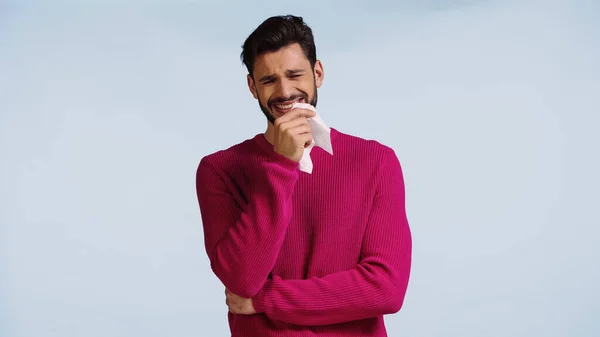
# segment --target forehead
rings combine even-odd
[[[256,77],[268,74],[281,74],[291,69],[303,69],[310,70],[310,63],[299,44],[295,43],[282,48],[280,50],[273,52],[267,52],[256,57],[254,67],[254,73]]]

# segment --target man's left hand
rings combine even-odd
[[[225,289],[226,299],[226,303],[229,308],[229,312],[236,314],[248,315],[257,314],[253,306],[251,298],[244,298],[232,293],[227,289]]]

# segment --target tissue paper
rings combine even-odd
[[[310,153],[314,146],[318,146],[320,147],[333,156],[333,152],[330,135],[331,131],[330,128],[326,125],[318,114],[315,107],[306,103],[294,103],[291,109],[297,108],[308,109],[313,111],[317,114],[313,117],[307,119],[311,127],[313,138],[310,145],[306,148],[300,161],[300,170],[307,173],[311,174],[313,169],[313,165]]]

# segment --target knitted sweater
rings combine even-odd
[[[312,148],[311,157],[315,167],[311,175],[300,171],[299,164],[277,153],[262,134],[202,158],[197,171],[197,194],[203,226],[205,246],[213,272],[233,294],[252,299],[257,315],[227,314],[232,337],[357,336],[387,336],[383,315],[398,312],[402,306],[408,283],[411,265],[412,238],[405,210],[405,193],[402,169],[393,149],[374,141],[358,138],[331,128],[333,156],[318,147]]]

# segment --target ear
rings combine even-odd
[[[322,82],[324,78],[324,72],[322,64],[320,60],[317,60],[314,67],[314,75],[317,88],[320,88],[322,84]]]
[[[254,80],[250,74],[248,74],[247,77],[248,87],[250,91],[255,99],[258,99],[257,91]]]

